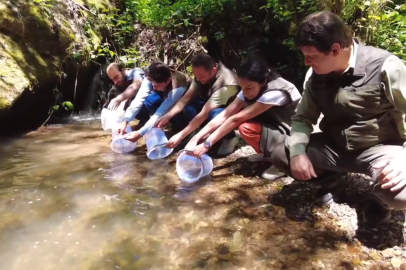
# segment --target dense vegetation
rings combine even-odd
[[[229,66],[236,67],[243,58],[252,53],[260,53],[277,69],[298,84],[302,80],[305,70],[300,52],[294,47],[293,38],[296,26],[304,16],[317,10],[329,9],[338,14],[351,26],[356,36],[368,44],[387,49],[406,60],[406,5],[403,0],[390,1],[386,0],[332,0],[328,1],[316,0],[249,0],[125,0],[119,8],[99,10],[91,9],[97,16],[97,24],[107,25],[112,34],[111,39],[106,43],[100,44],[97,49],[90,52],[91,58],[100,59],[100,56],[119,59],[127,65],[145,65],[151,58],[161,58],[171,64],[185,68],[190,55],[204,46],[210,53],[226,62]]]
[[[59,41],[66,40],[66,46],[51,46],[55,48],[60,47],[59,60],[54,71],[59,78],[68,77],[73,84],[66,87],[60,78],[56,87],[52,86],[53,91],[49,100],[54,99],[48,113],[60,110],[71,112],[73,107],[79,110],[86,110],[86,104],[96,104],[95,108],[104,102],[102,97],[107,89],[102,89],[92,82],[93,88],[88,88],[87,83],[81,83],[81,76],[89,81],[89,77],[83,71],[83,66],[93,67],[113,61],[119,61],[128,67],[145,66],[152,60],[161,59],[173,67],[190,72],[189,61],[195,52],[206,51],[232,68],[237,68],[243,58],[251,54],[260,54],[287,79],[291,81],[301,88],[306,68],[303,63],[303,57],[294,45],[293,39],[297,25],[303,17],[314,11],[328,9],[340,15],[351,27],[355,35],[365,43],[387,49],[406,61],[406,5],[405,0],[210,0],[67,0],[62,3],[55,0],[20,0],[15,4],[8,2],[10,14],[22,19],[13,24],[22,26],[22,34],[26,28],[36,34],[35,25],[24,18],[33,17],[24,10],[35,10],[36,25],[46,25],[50,36],[56,36]],[[37,79],[38,72],[29,78]],[[66,13],[60,13],[65,7]]]

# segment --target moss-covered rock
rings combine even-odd
[[[87,37],[84,33],[81,23],[86,22],[86,16],[90,16],[88,10],[92,7],[104,9],[112,6],[109,0],[68,0],[64,1],[52,0],[16,0],[12,1],[0,1],[0,8],[0,110],[8,109],[24,90],[34,89],[36,85],[49,85],[56,84],[61,73],[67,71],[62,69],[62,64],[66,62],[71,53],[70,48],[79,46],[86,41]],[[91,34],[92,44],[102,41],[102,34],[96,29],[87,29]],[[39,91],[53,91],[48,88]],[[77,20],[79,15],[82,20]]]

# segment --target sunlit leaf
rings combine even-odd
[[[374,15],[370,15],[367,17],[375,19],[379,21],[381,20],[381,17],[379,17]]]
[[[65,108],[69,110],[73,110],[74,108],[73,104],[69,101],[66,101],[61,104],[65,107],[63,108]]]

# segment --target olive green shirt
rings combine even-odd
[[[290,158],[306,153],[306,146],[309,144],[310,136],[313,130],[313,125],[316,125],[321,113],[321,109],[316,104],[309,93],[310,89],[307,89],[306,84],[312,73],[311,67],[307,72],[304,85],[305,86],[301,101],[297,109],[296,113],[292,118],[292,124],[291,135],[288,141],[288,145],[290,153]],[[384,86],[385,94],[389,101],[393,104],[396,109],[406,113],[406,67],[402,60],[393,55],[387,58],[384,63],[381,70],[381,79]],[[354,48],[353,53],[350,59],[350,64],[348,69],[355,66],[358,45],[354,41]]]
[[[239,87],[235,85],[229,85],[221,88],[214,92],[210,97],[208,101],[211,104],[217,107],[220,107],[226,105],[230,99],[230,98],[234,97],[238,94],[239,90]],[[194,82],[193,80],[192,84],[192,86]],[[195,89],[197,88],[193,88],[191,89]]]
[[[218,69],[215,82],[208,83],[208,85],[203,86],[194,79],[192,82],[190,89],[192,91],[197,95],[205,97],[205,94],[203,92],[207,91],[208,97],[207,102],[215,107],[219,107],[227,105],[238,93],[240,89],[238,82],[238,78],[236,74],[225,66],[220,62],[218,65]]]

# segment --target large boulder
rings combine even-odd
[[[56,95],[63,94],[65,99],[77,99],[87,88],[86,82],[93,73],[97,72],[97,68],[90,69],[81,63],[72,60],[78,48],[91,44],[95,48],[102,40],[102,33],[96,28],[90,28],[86,18],[93,15],[88,11],[92,8],[105,9],[111,7],[111,0],[10,0],[0,2],[0,122],[3,126],[0,130],[11,129],[22,127],[33,128],[48,115],[49,106],[53,104]]]

